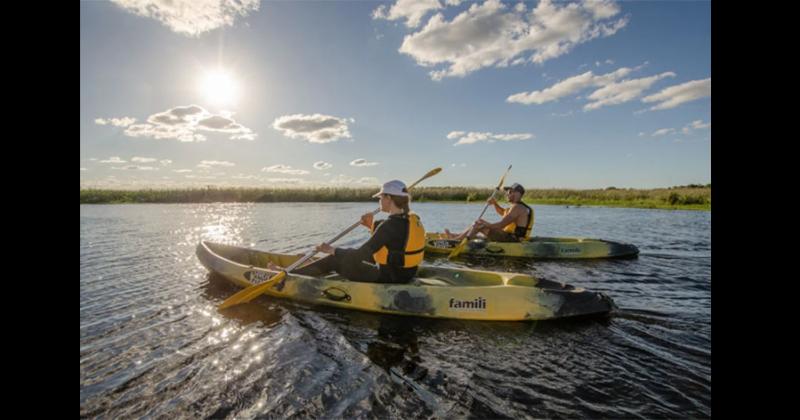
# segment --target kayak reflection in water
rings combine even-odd
[[[352,281],[380,283],[408,283],[413,279],[424,256],[425,232],[418,215],[410,211],[409,205],[411,198],[404,183],[397,179],[384,183],[381,190],[372,197],[380,199],[380,210],[389,214],[388,219],[374,221],[372,212],[361,216],[361,224],[371,230],[372,237],[357,249],[333,247],[325,243],[318,245],[316,250],[330,255],[301,268],[294,270],[298,275],[321,276],[333,271]],[[268,264],[270,270],[281,270],[282,268],[274,264]]]
[[[534,221],[534,210],[521,200],[525,192],[524,186],[514,182],[511,187],[505,187],[507,199],[511,205],[508,209],[504,208],[498,204],[493,195],[486,201],[493,205],[494,209],[502,218],[498,223],[489,223],[481,218],[463,232],[456,235],[445,229],[445,233],[449,239],[462,240],[465,236],[472,240],[480,235],[493,242],[518,242],[530,238]]]
[[[421,360],[419,356],[419,345],[417,335],[417,325],[409,325],[408,320],[403,317],[380,317],[377,328],[377,336],[368,341],[366,355],[372,362],[385,370],[387,374],[399,375],[404,380],[403,373],[416,373],[418,370],[422,370],[420,366]]]

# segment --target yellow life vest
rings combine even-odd
[[[425,240],[426,232],[417,214],[411,212],[407,214],[408,224],[408,231],[405,248],[401,251],[397,249],[396,253],[402,253],[403,261],[402,268],[411,268],[420,265],[424,257]],[[385,245],[373,254],[374,261],[382,265],[387,265],[390,251]],[[371,230],[374,234],[375,225],[374,222]]]
[[[525,240],[529,238],[531,233],[534,222],[534,213],[532,209],[523,202],[521,201],[518,203],[528,209],[528,221],[526,226],[522,227],[517,227],[516,223],[514,222],[511,223],[504,228],[503,231],[510,233],[516,236],[521,240]],[[511,210],[510,206],[504,213],[504,218]]]

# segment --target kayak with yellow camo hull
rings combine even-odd
[[[610,258],[632,258],[637,256],[639,252],[638,248],[631,244],[598,239],[582,238],[533,237],[521,242],[489,242],[484,239],[472,239],[459,255],[488,256],[539,259],[587,259]],[[439,254],[450,254],[460,241],[453,239],[447,239],[443,233],[428,232],[426,236],[425,254],[430,257]]]
[[[319,278],[291,273],[265,293],[274,297],[291,299],[308,303],[357,310],[389,314],[452,319],[499,321],[526,321],[606,314],[615,308],[613,301],[604,294],[523,274],[428,266],[419,266],[417,277],[409,284],[387,284],[350,281],[334,273]],[[285,267],[303,256],[265,252],[257,250],[203,241],[195,248],[198,259],[208,270],[241,287],[247,287],[263,282],[278,273],[265,268],[269,262]]]

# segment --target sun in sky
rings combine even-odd
[[[238,81],[230,71],[218,68],[213,70],[207,71],[200,76],[197,84],[199,92],[208,104],[219,106],[231,106],[236,104],[240,95],[240,85]]]

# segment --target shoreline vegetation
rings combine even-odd
[[[210,186],[205,188],[121,190],[101,189],[80,189],[80,204],[170,203],[255,202],[363,202],[375,201],[371,197],[377,188],[272,188],[216,187]],[[551,205],[621,207],[654,209],[711,210],[711,184],[703,185],[691,185],[652,189],[630,189],[611,187],[603,189],[528,189],[522,199],[528,204],[544,204]],[[493,190],[489,188],[463,187],[449,187],[416,187],[413,192],[413,202],[484,202]]]

